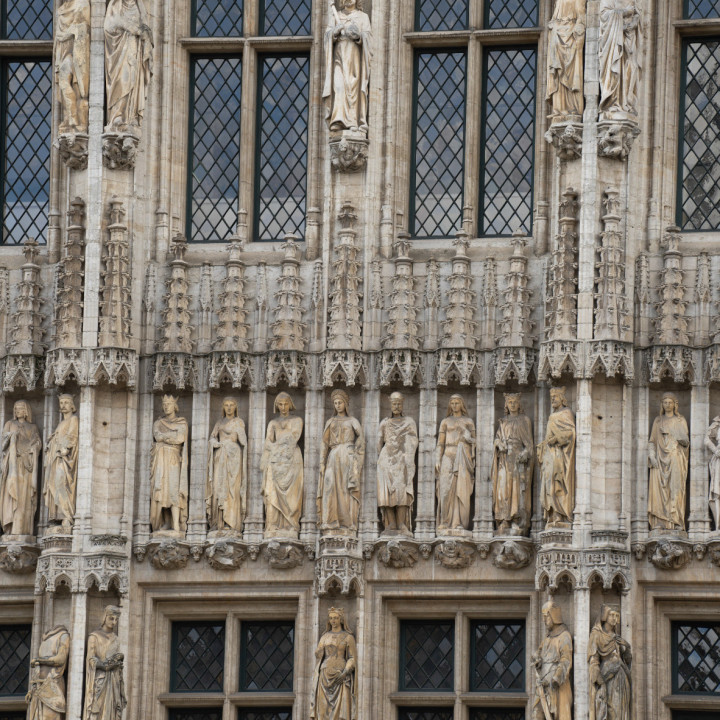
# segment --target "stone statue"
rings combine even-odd
[[[290,415],[290,411],[296,409],[288,393],[282,392],[275,398],[274,411],[280,415],[269,422],[260,466],[263,473],[262,491],[265,508],[265,537],[298,537],[303,501],[304,480],[303,457],[298,444],[303,431],[303,418]]]
[[[537,456],[540,469],[540,499],[547,527],[569,527],[572,521],[575,499],[576,478],[575,465],[576,430],[574,413],[567,407],[564,387],[550,388],[552,412],[548,419],[545,439],[537,448]]]
[[[552,17],[549,23],[547,90],[546,98],[551,105],[551,123],[573,121],[578,122],[582,121],[583,103],[583,52],[586,21],[585,0],[556,0]]]
[[[90,60],[90,9],[89,0],[61,0],[57,13],[55,56],[55,64],[57,72],[57,80],[62,112],[62,119],[59,126],[59,134],[88,133],[89,68]]]
[[[495,438],[491,478],[493,485],[493,506],[495,520],[499,534],[525,535],[529,530],[531,511],[534,444],[531,421],[522,411],[520,393],[505,393],[505,409],[506,417],[500,420]]]
[[[322,451],[319,483],[317,493],[317,509],[322,531],[356,531],[360,504],[360,485],[364,456],[364,437],[363,430],[358,420],[348,415],[349,399],[345,391],[337,389],[332,392],[331,397],[335,410],[334,416],[326,423],[322,439]]]
[[[620,613],[618,607],[602,604],[600,616],[590,633],[588,651],[590,690],[589,715],[590,720],[631,720],[631,677],[630,670],[632,659],[630,645],[619,635],[620,625]]]
[[[713,420],[705,435],[705,447],[710,451],[711,455],[709,462],[710,479],[709,496],[709,505],[714,521],[716,530],[720,530],[720,416],[716,416]]]
[[[330,5],[331,20],[324,39],[325,65],[323,96],[326,106],[326,120],[331,131],[349,130],[367,135],[368,125],[367,116],[370,64],[372,53],[372,36],[369,16],[359,8],[357,0],[336,0],[341,10],[337,11],[331,0]]]
[[[59,625],[43,634],[37,656],[31,660],[29,688],[25,699],[28,704],[27,720],[61,720],[66,713],[65,675],[70,646],[70,636],[66,627]]]
[[[684,417],[678,413],[678,399],[672,392],[665,392],[662,397],[660,415],[654,420],[648,446],[649,467],[648,512],[649,522],[651,530],[680,530],[685,530],[686,482],[688,471],[689,439],[688,425]]]
[[[104,21],[107,117],[106,132],[137,132],[142,122],[148,87],[152,72],[153,41],[143,0],[109,0]]]
[[[379,427],[377,475],[378,506],[381,513],[385,532],[398,532],[409,535],[412,531],[411,513],[414,496],[415,455],[418,445],[418,437],[416,424],[414,420],[403,415],[403,394],[394,391],[390,397],[392,415],[381,422]]]
[[[562,619],[561,609],[551,600],[542,607],[543,619],[547,633],[536,653],[531,657],[536,670],[536,695],[531,720],[572,720],[573,699],[571,681],[571,671],[573,659],[573,639]]]
[[[313,678],[313,689],[311,698],[310,715],[311,720],[357,720],[357,689],[355,677],[356,669],[356,647],[355,638],[348,628],[343,609],[330,607],[326,631],[321,637],[315,652],[316,663]]]
[[[476,436],[474,423],[469,417],[461,395],[452,395],[449,401],[447,415],[440,425],[436,449],[435,470],[437,481],[437,532],[469,529],[471,512],[471,500],[474,484],[475,454]]]
[[[108,605],[105,609],[101,627],[89,634],[87,644],[85,700],[83,720],[121,720],[123,710],[127,704],[125,695],[123,675],[124,655],[120,651],[119,640],[116,629],[120,613],[120,607]]]
[[[247,509],[247,440],[244,422],[238,416],[237,401],[228,397],[223,400],[223,417],[215,424],[209,439],[206,492],[206,506],[210,530],[221,533],[227,531],[241,533]]]
[[[60,524],[62,532],[70,532],[74,521],[77,479],[79,423],[72,395],[62,394],[58,399],[62,419],[50,437],[45,451],[44,464],[45,477],[44,498],[48,511],[48,520],[50,524]]]
[[[37,427],[32,421],[30,405],[22,399],[14,403],[13,411],[14,419],[6,422],[2,434],[2,474],[0,478],[0,524],[4,533],[14,535],[34,535],[34,520],[37,507],[38,483],[38,462],[42,441]]]
[[[634,0],[602,0],[600,8],[600,34],[599,43],[601,96],[599,105],[600,119],[635,119],[637,115],[637,95],[640,72],[638,46],[641,16],[635,5]]]
[[[176,398],[166,394],[162,400],[164,416],[153,423],[153,435],[154,441],[151,452],[150,484],[151,488],[151,506],[150,523],[153,531],[178,535],[184,534],[187,526],[188,502],[188,424],[185,418],[177,417],[178,407]]]

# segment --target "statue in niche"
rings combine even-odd
[[[233,398],[227,397],[223,401],[222,407],[223,417],[215,424],[209,439],[206,492],[206,506],[210,530],[219,533],[241,533],[247,509],[247,440],[244,422],[238,416],[237,402]]]
[[[322,449],[320,473],[317,495],[317,509],[322,531],[354,532],[357,528],[360,503],[360,484],[365,451],[363,430],[358,420],[348,415],[349,405],[349,397],[345,391],[337,389],[332,392],[331,397],[335,410],[334,416],[326,423],[322,439]]]
[[[709,504],[715,525],[716,531],[720,529],[720,416],[716,416],[713,420],[705,435],[705,446],[711,454],[709,462],[710,481],[709,494]]]
[[[546,100],[551,104],[551,123],[570,121],[581,122],[583,107],[583,52],[586,22],[585,0],[556,0],[552,17],[549,23]]]
[[[143,0],[109,0],[104,21],[107,116],[106,132],[126,132],[137,135],[143,118],[148,86],[152,73],[153,39]]]
[[[602,0],[600,11],[600,36],[599,43],[601,96],[599,105],[600,119],[635,119],[637,115],[637,96],[640,73],[639,56],[640,14],[633,0]]]
[[[620,635],[620,613],[618,607],[602,604],[600,616],[590,633],[588,651],[590,690],[589,715],[590,720],[631,720],[631,674],[630,670],[632,658],[630,645]]]
[[[325,65],[324,83],[322,96],[326,104],[326,120],[331,131],[349,130],[367,135],[368,127],[367,119],[370,64],[372,53],[372,37],[370,19],[358,6],[357,0],[338,0],[339,13],[331,0],[330,5],[331,20],[324,39]]]
[[[573,639],[568,629],[562,620],[561,608],[551,600],[542,607],[542,614],[547,633],[536,653],[531,657],[536,670],[536,695],[532,713],[532,720],[571,720],[573,703],[571,679],[571,671],[573,659]]]
[[[43,634],[37,656],[31,660],[29,687],[26,697],[28,705],[27,720],[62,720],[66,711],[66,693],[65,674],[70,646],[70,636],[66,626],[59,625]]]
[[[178,409],[177,398],[166,394],[162,400],[162,404],[164,416],[153,423],[154,442],[151,451],[151,468],[150,472],[151,502],[150,522],[153,531],[166,534],[184,535],[187,525],[188,503],[188,424],[185,418],[177,416]]]
[[[689,440],[688,426],[685,419],[678,411],[678,401],[675,393],[667,392],[662,395],[660,415],[654,420],[648,446],[649,467],[648,512],[649,522],[651,530],[666,530],[683,531],[685,527],[686,481],[688,472]]]
[[[48,520],[51,525],[60,525],[61,532],[70,532],[74,521],[77,481],[79,423],[73,398],[68,394],[61,394],[58,399],[62,419],[50,437],[45,451],[44,464],[45,477],[44,498],[48,513]]]
[[[87,643],[85,701],[83,720],[120,720],[126,704],[123,675],[124,656],[120,649],[119,640],[116,630],[120,614],[120,607],[108,605],[105,609],[101,627],[89,634]]]
[[[476,436],[474,423],[468,416],[464,401],[460,395],[454,394],[449,401],[447,415],[440,424],[436,449],[435,470],[437,481],[437,532],[470,529],[471,500],[474,484],[475,456]]]
[[[550,388],[550,393],[552,412],[548,419],[545,439],[537,448],[537,457],[540,469],[540,499],[547,528],[560,527],[570,527],[574,511],[576,482],[575,463],[576,431],[574,414],[567,406],[564,387]]]
[[[303,431],[303,419],[289,414],[295,407],[289,394],[281,391],[274,400],[274,411],[280,415],[269,422],[260,466],[263,473],[262,492],[265,508],[265,537],[298,537],[303,502],[304,480],[303,457],[298,444]]]
[[[523,412],[520,393],[505,393],[505,418],[500,420],[495,438],[491,478],[493,485],[493,506],[496,525],[500,534],[524,535],[529,531],[531,512],[534,442],[531,421]]]
[[[415,455],[418,445],[418,437],[416,424],[414,420],[403,415],[404,396],[397,391],[390,395],[391,416],[382,420],[379,427],[377,477],[378,506],[381,513],[385,532],[410,535],[412,531],[411,515],[414,496]]]
[[[315,653],[316,662],[313,677],[313,689],[311,698],[310,715],[311,720],[357,720],[356,652],[355,638],[348,628],[343,609],[331,607],[328,613],[328,620],[325,633],[320,638]]]
[[[2,474],[0,478],[0,523],[3,533],[13,535],[32,535],[34,531],[34,520],[37,507],[38,463],[42,442],[37,426],[32,422],[32,416],[29,404],[22,399],[14,403],[13,412],[14,419],[5,422],[2,435]]]
[[[55,65],[62,113],[62,119],[59,126],[59,134],[88,133],[89,68],[90,62],[90,9],[89,0],[61,0],[57,12]]]

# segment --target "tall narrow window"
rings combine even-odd
[[[485,0],[485,18],[484,27],[489,29],[535,27],[538,23],[538,0]]]
[[[262,15],[260,26],[264,35],[282,36],[287,35],[311,35],[311,0],[265,0],[261,3]]]
[[[672,624],[673,664],[673,693],[711,694],[720,696],[720,624],[716,622],[677,622]]]
[[[222,621],[212,622],[175,622],[172,627],[172,651],[171,692],[223,692],[223,677],[225,634],[225,625]]]
[[[237,37],[243,35],[243,0],[194,0],[192,16],[192,34],[198,37]]]
[[[466,50],[447,51],[417,52],[415,58],[415,116],[413,126],[413,166],[411,178],[411,233],[416,237],[450,237],[461,227],[463,213],[465,116]]]
[[[453,690],[454,669],[454,622],[450,620],[402,621],[401,626],[400,690]]]
[[[677,208],[677,223],[685,231],[720,230],[720,114],[720,39],[691,39],[684,42],[682,62],[683,72],[681,98],[681,117],[679,125],[679,174]]]
[[[28,683],[30,656],[31,625],[1,625],[0,630],[0,696],[24,696],[28,688]]]
[[[4,0],[2,38],[8,40],[52,40],[53,4],[47,0]]]
[[[720,0],[684,0],[684,18],[689,19],[708,19],[720,17]]]

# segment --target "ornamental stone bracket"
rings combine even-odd
[[[533,372],[537,372],[538,353],[535,349],[526,347],[501,347],[494,350],[494,374],[495,384],[499,386],[505,385],[510,381],[515,381],[522,385],[527,385]]]
[[[541,343],[537,374],[539,380],[544,381],[551,379],[559,379],[563,373],[567,372],[577,379],[584,378],[584,350],[582,341],[574,340],[552,340]]]
[[[529,538],[523,537],[513,537],[509,538],[497,537],[490,543],[493,550],[493,556],[492,561],[495,566],[501,569],[514,570],[518,570],[527,567],[533,559],[534,555],[534,543]]]
[[[385,567],[394,569],[413,568],[421,555],[426,559],[429,557],[431,551],[430,546],[407,539],[397,537],[388,539],[387,541],[378,543],[378,558]]]
[[[582,144],[583,126],[581,122],[568,121],[570,122],[561,122],[552,124],[545,134],[546,141],[554,146],[559,158],[564,161],[575,160],[581,156],[582,148]]]
[[[229,537],[218,537],[210,542],[205,549],[205,556],[210,566],[217,570],[235,570],[245,561],[248,556],[247,545],[240,540]]]
[[[364,133],[352,133],[346,131],[339,137],[331,137],[329,144],[331,156],[331,165],[334,170],[340,172],[357,172],[363,170],[367,164],[369,141]]]
[[[603,157],[625,160],[629,154],[635,139],[641,132],[636,121],[626,119],[624,120],[600,120],[597,125],[598,139],[598,154]]]
[[[2,387],[4,392],[11,392],[15,390],[25,390],[30,391],[35,390],[42,378],[45,365],[45,358],[41,356],[29,355],[8,355],[2,362]]]
[[[106,168],[116,170],[124,170],[134,168],[137,151],[140,139],[139,136],[131,133],[115,132],[107,132],[102,135],[103,162]]]
[[[25,574],[35,571],[41,549],[34,536],[15,536],[5,534],[0,539],[0,570],[10,574]]]
[[[159,353],[155,355],[152,370],[152,385],[154,391],[162,391],[167,385],[179,390],[197,388],[200,375],[198,371],[197,358],[191,354],[177,352],[175,353]]]
[[[215,351],[209,356],[207,366],[207,380],[209,388],[216,389],[226,382],[238,389],[244,386],[254,387],[257,374],[254,369],[252,356],[245,353],[233,351]]]
[[[667,378],[679,383],[684,382],[692,382],[700,377],[699,369],[701,365],[700,356],[702,351],[679,345],[657,345],[646,349],[643,365],[646,376],[645,381],[652,383],[657,383]]]
[[[336,594],[349,595],[354,594],[361,598],[364,593],[364,583],[363,579],[364,563],[357,538],[341,536],[322,537],[319,542],[319,552],[315,564],[315,586],[317,594],[321,596]]]
[[[99,347],[101,348],[79,349],[58,348],[47,352],[44,376],[45,387],[61,387],[71,380],[82,386],[94,386],[104,384],[116,385],[123,383],[132,388],[136,386],[138,361],[136,351],[125,348]]]
[[[298,351],[272,351],[267,356],[265,368],[265,381],[267,386],[274,387],[281,383],[285,383],[292,388],[303,386],[307,387],[310,383],[310,370],[305,353]]]
[[[661,537],[650,540],[644,547],[649,561],[657,568],[663,570],[677,570],[686,566],[692,559],[692,555],[696,550],[694,542],[678,537]],[[700,556],[704,555],[704,546],[699,544],[697,551]],[[703,548],[702,555],[699,551]]]
[[[330,387],[339,382],[349,386],[354,386],[357,382],[365,388],[369,387],[370,376],[367,358],[363,352],[352,350],[328,350],[323,355],[321,361],[321,372],[322,382],[325,387]]]
[[[422,379],[421,353],[408,349],[393,349],[391,350],[383,350],[380,361],[379,380],[380,387],[384,387],[400,381],[406,388],[412,386]]]
[[[613,340],[594,340],[587,343],[585,365],[587,377],[592,377],[601,373],[610,378],[617,376],[623,377],[626,383],[631,382],[634,376],[634,355],[632,343]]]
[[[274,569],[287,570],[298,567],[304,563],[306,557],[311,560],[314,555],[314,548],[310,546],[306,546],[296,541],[275,538],[268,541],[264,548],[264,555],[270,567]]]
[[[76,170],[83,170],[87,168],[88,162],[88,147],[89,135],[82,133],[63,133],[58,136],[57,145],[61,159],[67,167]]]
[[[477,544],[469,540],[458,538],[446,538],[434,546],[434,556],[436,563],[440,564],[444,567],[451,569],[463,569],[469,567],[472,563],[478,550]]]

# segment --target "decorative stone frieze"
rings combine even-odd
[[[122,383],[131,388],[136,386],[138,361],[136,352],[132,349],[112,347],[84,349],[58,349],[47,352],[43,384],[47,387],[61,387],[71,380],[82,386],[86,385],[93,386],[103,384],[116,385]]]

